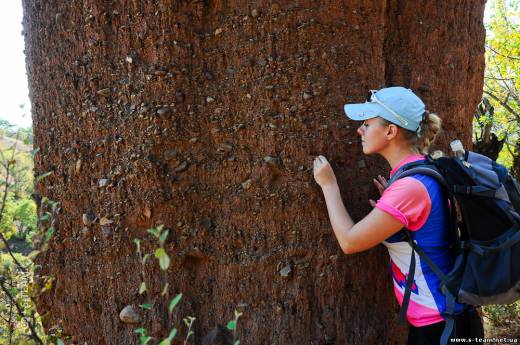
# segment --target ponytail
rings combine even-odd
[[[416,146],[422,154],[428,154],[428,151],[431,145],[434,141],[441,128],[441,119],[436,114],[426,111],[420,124],[420,130],[417,136]]]

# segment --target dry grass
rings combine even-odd
[[[0,148],[1,150],[5,150],[11,148],[16,144],[16,151],[19,152],[29,152],[33,149],[32,145],[25,145],[22,141],[13,139],[13,138],[8,137],[4,136],[0,136]]]
[[[494,338],[499,339],[516,339],[517,342],[501,342],[485,343],[488,344],[498,344],[502,345],[507,344],[520,344],[520,320],[511,320],[501,325],[494,325],[488,318],[484,317],[485,338],[488,339]]]

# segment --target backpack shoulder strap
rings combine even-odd
[[[429,176],[433,178],[440,183],[443,188],[451,193],[451,189],[445,179],[433,163],[413,162],[402,167],[395,173],[389,181],[388,185],[389,185],[399,179],[416,174],[420,174]]]
[[[440,269],[416,243],[412,239],[408,229],[404,229],[404,237],[407,238],[409,245],[412,247],[411,262],[406,282],[402,305],[399,315],[400,321],[404,323],[406,319],[406,315],[411,295],[411,288],[414,278],[416,261],[415,260],[415,251],[425,261],[432,271],[436,274],[440,281],[440,291],[445,295],[446,301],[446,309],[443,314],[446,320],[446,323],[442,333],[440,345],[447,345],[448,341],[454,330],[455,304],[456,297],[446,288],[446,283],[448,278]]]
[[[449,220],[450,234],[452,238],[453,245],[452,249],[456,251],[460,248],[460,240],[458,234],[457,218],[453,188],[448,183],[441,172],[441,168],[438,167],[436,162],[429,156],[425,159],[427,160],[408,163],[401,167],[392,177],[389,181],[387,187],[392,183],[399,179],[412,175],[419,174],[429,176],[435,179],[441,186],[444,191],[445,195],[449,202],[448,213],[449,211]]]

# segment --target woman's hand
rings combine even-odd
[[[374,178],[373,181],[375,185],[378,190],[380,195],[383,195],[384,191],[386,188],[388,184],[387,180],[382,176],[380,175],[379,174],[377,179]],[[374,200],[370,199],[369,198],[369,202],[372,207],[375,207],[376,203]]]
[[[316,157],[314,161],[314,177],[316,181],[322,189],[328,186],[332,185],[337,184],[336,178],[332,168],[329,163],[325,157],[320,155],[320,156]]]

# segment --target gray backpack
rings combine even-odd
[[[402,235],[412,247],[412,254],[400,316],[401,320],[405,321],[415,269],[415,251],[439,278],[441,282],[439,289],[446,297],[446,310],[444,314],[446,325],[441,338],[441,344],[447,344],[454,329],[455,301],[472,306],[480,306],[494,304],[510,304],[520,299],[520,189],[518,184],[505,167],[480,154],[467,151],[463,158],[453,157],[443,157],[435,159],[428,156],[424,161],[412,162],[401,167],[390,179],[389,185],[398,179],[415,174],[421,174],[433,177],[441,184],[449,201],[450,229],[452,240],[451,250],[455,259],[454,268],[445,275],[411,238],[408,229],[402,229]],[[457,209],[461,214],[461,222],[457,221]]]

